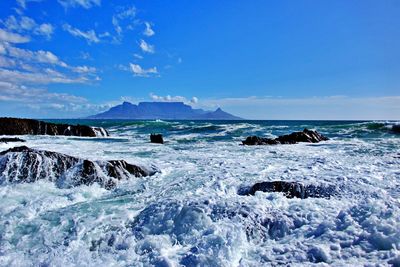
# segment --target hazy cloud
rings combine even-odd
[[[192,97],[192,99],[188,100],[188,99],[182,96],[169,96],[171,95],[163,96],[159,96],[155,94],[151,93],[149,95],[152,100],[158,102],[183,102],[189,104],[194,104],[198,103],[198,98],[196,97]]]
[[[134,58],[139,59],[143,59],[143,56],[139,54],[135,53],[134,55],[133,53]]]
[[[36,72],[31,72],[15,70],[0,69],[0,81],[8,82],[21,85],[28,84],[44,84],[57,83],[64,84],[81,83],[85,83],[89,82],[89,79],[81,76],[77,77],[69,77],[61,73],[54,70],[48,69],[46,71]]]
[[[124,8],[119,7],[117,13],[113,15],[112,19],[112,23],[114,27],[115,30],[119,36],[121,36],[123,32],[123,28],[133,29],[135,22],[136,12],[137,12],[135,7],[134,6],[130,7]],[[116,41],[120,41],[120,38],[117,38]]]
[[[29,103],[34,103],[41,102],[39,103],[49,102],[80,103],[84,103],[88,101],[83,98],[67,94],[51,93],[44,89],[27,88],[26,86],[20,85],[16,85],[12,83],[8,82],[0,81],[0,101],[11,101]]]
[[[74,28],[70,25],[68,24],[64,24],[63,27],[64,30],[68,32],[72,35],[76,37],[84,38],[89,44],[94,43],[99,43],[100,41],[100,40],[94,30],[82,31],[76,28]]]
[[[20,33],[32,34],[37,35],[45,36],[48,39],[50,39],[52,34],[53,34],[54,28],[51,24],[47,23],[40,24],[36,23],[33,19],[25,16],[17,17],[13,16],[9,16],[5,21],[2,21],[2,24],[10,31],[14,31]]]
[[[46,38],[50,39],[54,31],[54,27],[51,24],[45,23],[37,27],[35,31],[36,34],[45,36]]]
[[[16,0],[16,1],[19,5],[21,7],[24,9],[26,8],[26,4],[29,2],[40,2],[43,0]]]
[[[154,35],[155,33],[151,27],[151,24],[148,22],[144,22],[145,26],[145,29],[143,33],[144,35],[149,37]]]
[[[6,31],[5,30],[0,28],[0,41],[12,43],[26,43],[30,41],[30,38],[19,34]]]
[[[62,67],[66,67],[68,66],[65,62],[61,61],[56,55],[49,51],[38,50],[40,51],[32,51],[11,46],[7,46],[9,47],[6,47],[7,55],[11,57],[20,59],[26,61],[28,61],[36,63],[44,63],[62,66]]]
[[[130,63],[130,69],[134,74],[135,76],[144,77],[148,77],[151,75],[158,74],[157,68],[155,67],[150,68],[148,69],[144,69],[139,65],[138,64],[134,64]]]
[[[79,67],[75,67],[72,69],[74,72],[81,73],[94,73],[96,72],[96,68],[92,67],[84,66],[77,66]]]
[[[143,52],[150,53],[154,53],[154,46],[147,43],[142,39],[141,41],[140,39],[140,43],[139,45]]]
[[[75,7],[82,7],[86,9],[88,9],[95,6],[100,6],[101,4],[101,0],[58,0],[58,1],[64,8]]]

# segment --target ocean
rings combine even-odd
[[[135,178],[119,183],[115,189],[107,190],[97,185],[61,188],[49,181],[14,184],[0,182],[0,266],[268,266],[272,265],[309,266],[319,265],[350,266],[400,266],[400,134],[391,131],[393,125],[400,122],[379,121],[126,121],[51,120],[57,122],[77,123],[105,127],[112,136],[92,138],[65,136],[22,136],[28,147],[59,152],[78,157],[96,160],[123,159],[130,163],[160,169],[158,173],[151,177]],[[329,198],[288,198],[282,193],[258,192],[254,195],[240,195],[239,191],[262,181],[293,181],[305,184],[336,187],[336,193]],[[244,146],[240,142],[250,135],[273,137],[305,129],[316,130],[331,139],[320,143],[301,143],[292,145]],[[152,133],[162,133],[166,144],[151,144],[148,137]],[[21,143],[0,143],[0,152]]]

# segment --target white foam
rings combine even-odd
[[[249,147],[239,145],[239,140],[182,143],[170,142],[165,145],[152,145],[148,143],[148,135],[129,128],[130,133],[122,132],[117,142],[68,137],[52,136],[26,136],[28,147],[45,149],[94,160],[124,159],[128,162],[157,166],[162,171],[152,177],[123,182],[114,191],[107,191],[96,186],[59,189],[49,182],[0,186],[0,266],[20,266],[34,263],[56,266],[100,266],[153,265],[178,266],[182,265],[233,266],[255,266],[275,264],[310,265],[317,263],[341,266],[350,265],[386,264],[400,258],[400,163],[398,138],[372,139],[336,139],[324,143]],[[282,194],[257,192],[254,196],[239,196],[236,191],[257,182],[274,180],[296,181],[305,183],[337,185],[340,194],[331,198],[286,199]],[[223,126],[220,130],[228,133],[250,125]],[[200,134],[171,135],[173,140],[190,138],[196,139]],[[0,144],[2,150],[16,144]]]

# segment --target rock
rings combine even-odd
[[[96,183],[107,189],[115,187],[117,182],[121,180],[127,180],[133,177],[140,177],[154,175],[157,171],[153,169],[147,170],[141,167],[127,163],[123,160],[97,161],[86,160],[63,154],[49,151],[32,149],[25,146],[20,146],[9,149],[0,153],[0,184],[7,183],[31,183],[43,179],[54,182],[61,188],[83,185],[89,185]]]
[[[150,138],[151,143],[157,143],[162,144],[164,143],[163,136],[160,134],[152,134],[151,133]]]
[[[100,127],[92,127],[84,125],[75,125],[61,124],[49,123],[41,121],[30,119],[8,118],[0,118],[0,135],[56,135],[79,136],[89,137],[104,136],[109,136],[108,132],[104,129]]]
[[[255,184],[247,190],[241,192],[238,194],[245,195],[254,195],[257,191],[268,192],[282,192],[288,198],[294,198],[294,197],[303,199],[311,197],[316,198],[322,197],[325,198],[329,198],[335,191],[335,187],[331,186],[324,187],[322,186],[306,185],[296,182],[273,181],[271,182],[261,182]]]
[[[251,137],[247,137],[245,141],[242,141],[243,145],[270,145],[279,144],[279,141],[275,139],[263,138],[255,136],[249,136]]]
[[[391,131],[392,129],[392,132],[396,133],[400,133],[400,124],[397,124],[393,125]]]
[[[316,131],[305,129],[301,132],[295,132],[288,135],[284,135],[274,139],[257,137],[258,136],[251,136],[246,138],[246,140],[242,141],[242,145],[264,145],[287,144],[295,144],[299,142],[317,143],[321,141],[325,141],[329,139]]]
[[[7,138],[0,138],[0,143],[16,142],[25,142],[25,140],[18,138],[9,138],[5,137]]]

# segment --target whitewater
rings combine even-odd
[[[91,138],[67,136],[22,136],[27,147],[53,151],[91,160],[120,160],[150,168],[156,168],[160,171],[153,176],[134,178],[120,183],[111,191],[97,185],[60,188],[50,181],[43,180],[34,183],[0,184],[0,266],[274,266],[278,265],[303,266],[400,266],[400,135],[393,132],[391,127],[400,122],[290,121],[125,121],[69,121],[62,122],[87,124],[106,128],[111,136]],[[262,181],[293,181],[311,185],[334,186],[338,192],[329,198],[287,198],[281,193],[258,192],[254,195],[240,195],[241,190]],[[314,129],[331,139],[317,144],[303,143],[290,145],[244,146],[240,143],[248,136],[254,135],[272,138],[303,129]],[[149,143],[150,133],[161,133],[166,141],[164,145]],[[0,151],[19,145],[15,143],[0,143]]]

